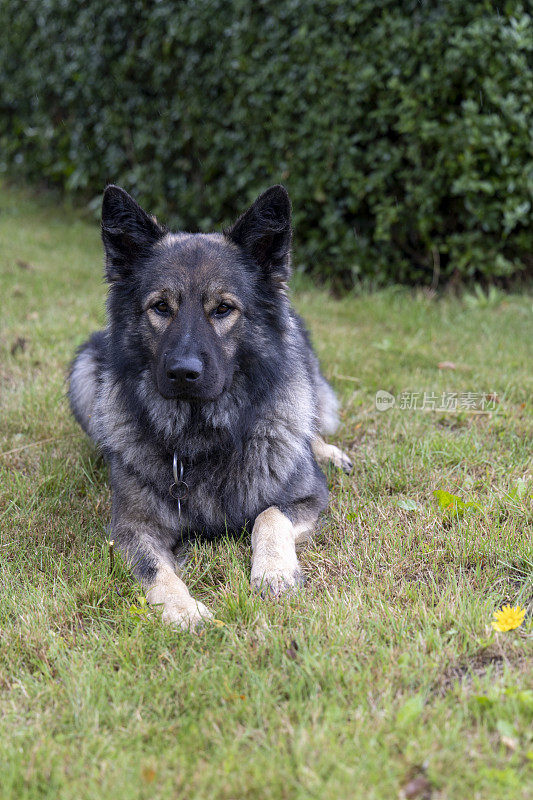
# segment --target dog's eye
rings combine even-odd
[[[221,302],[214,311],[213,314],[215,317],[219,318],[227,316],[234,308],[227,303]]]
[[[159,300],[161,301],[156,302],[152,307],[156,312],[162,315],[166,315],[170,312],[170,308],[167,302],[163,300]]]

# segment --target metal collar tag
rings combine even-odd
[[[174,483],[170,485],[169,490],[170,495],[178,502],[178,513],[181,518],[181,501],[186,499],[190,490],[188,484],[183,479],[184,469],[183,464],[180,460],[178,464],[178,457],[177,452],[174,452],[173,459],[173,471]]]

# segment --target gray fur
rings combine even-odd
[[[102,451],[109,463],[112,492],[112,536],[146,587],[160,586],[154,597],[175,591],[167,618],[192,620],[195,611],[187,597],[176,612],[180,588],[172,587],[165,568],[175,566],[174,552],[192,536],[217,536],[246,527],[250,533],[255,519],[268,508],[281,509],[267,519],[279,519],[290,534],[291,524],[309,531],[328,500],[325,480],[315,461],[313,445],[319,434],[334,431],[338,422],[337,399],[321,373],[303,325],[291,307],[284,288],[290,269],[290,206],[283,189],[276,187],[263,195],[226,235],[168,234],[123,191],[111,186],[104,197],[103,228],[107,273],[110,284],[107,327],[83,344],[71,368],[69,395],[74,416]],[[179,361],[184,350],[194,353],[203,366],[199,380],[182,386],[166,366],[171,351]],[[173,482],[172,459],[176,452],[190,491],[180,509],[168,490]],[[143,298],[159,295],[168,299],[167,311],[145,309]],[[237,300],[237,311],[216,299],[224,291]],[[286,579],[278,569],[275,580],[281,585]],[[212,295],[217,312],[207,312]]]

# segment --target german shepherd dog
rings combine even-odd
[[[291,204],[284,186],[270,187],[224,234],[171,233],[145,212],[125,190],[110,184],[103,195],[102,222],[106,280],[109,284],[106,329],[93,334],[79,349],[70,370],[69,399],[75,418],[101,450],[109,466],[112,492],[112,538],[146,591],[148,602],[162,606],[162,619],[175,626],[192,628],[211,615],[205,605],[193,598],[178,574],[176,551],[193,536],[216,537],[252,525],[251,587],[263,595],[277,595],[304,582],[294,546],[311,536],[328,498],[326,480],[317,463],[329,462],[350,471],[351,461],[339,448],[325,443],[321,435],[333,432],[337,425],[337,399],[321,373],[303,323],[292,308],[286,292],[290,274]]]

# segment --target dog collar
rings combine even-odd
[[[178,507],[178,514],[181,518],[181,502],[185,500],[188,496],[190,491],[188,484],[183,479],[184,469],[183,462],[178,459],[177,451],[174,451],[173,458],[173,475],[174,481],[169,488],[169,494],[177,501]]]

